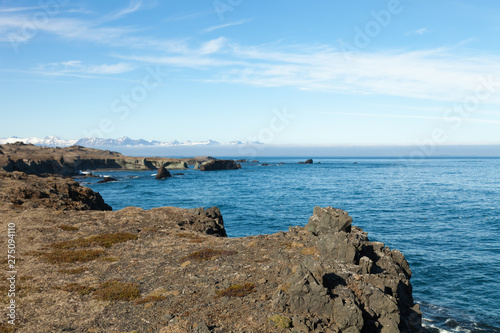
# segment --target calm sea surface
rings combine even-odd
[[[270,163],[270,167],[257,163],[243,163],[241,170],[202,172],[195,170],[172,171],[175,177],[162,181],[155,180],[152,171],[110,171],[95,173],[119,178],[120,182],[97,184],[97,179],[82,179],[82,183],[101,193],[106,202],[116,210],[129,206],[138,206],[145,209],[164,206],[176,206],[185,208],[218,206],[221,210],[229,237],[265,234],[288,230],[288,226],[305,225],[315,206],[330,206],[347,210],[354,219],[353,223],[368,232],[370,240],[382,241],[388,246],[403,251],[413,271],[412,282],[415,300],[420,303],[424,314],[424,324],[444,332],[500,332],[500,159],[427,159],[415,161],[396,159],[315,159],[313,165],[300,165],[296,163],[305,159],[278,158],[260,158],[260,163]]]

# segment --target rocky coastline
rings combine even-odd
[[[210,156],[187,158],[138,157],[125,156],[120,153],[106,150],[106,151],[78,146],[74,146],[63,148],[42,147],[16,142],[18,143],[0,145],[0,169],[11,172],[19,171],[31,174],[51,174],[69,176],[77,176],[81,171],[94,170],[157,170],[163,167],[168,170],[185,170],[190,164],[201,171],[228,170],[240,169],[241,165],[232,160],[224,160],[216,159]]]
[[[222,215],[217,207],[185,209],[166,207],[144,210],[133,206],[113,212],[99,194],[70,179],[57,176],[41,177],[18,171],[0,171],[0,212],[2,227],[5,231],[9,223],[15,224],[17,232],[17,332],[262,332],[421,332],[421,314],[412,297],[411,270],[401,251],[387,248],[383,243],[370,241],[365,232],[352,224],[352,219],[347,212],[329,207],[316,207],[306,227],[291,226],[287,232],[239,238],[227,238]],[[2,317],[0,331],[8,332],[11,328]],[[1,286],[7,288],[7,279],[2,279]],[[2,305],[8,301],[6,294],[2,296]]]
[[[80,171],[106,169],[139,170],[155,170],[163,165],[170,170],[180,170],[187,169],[189,164],[193,164],[197,161],[210,161],[212,157],[205,157],[185,159],[150,157],[133,157],[125,156],[117,152],[100,150],[78,146],[74,146],[63,148],[41,147],[30,144],[24,144],[20,142],[12,144],[5,144],[0,146],[0,169],[8,171],[20,171],[32,174],[52,174],[70,176],[78,175]]]

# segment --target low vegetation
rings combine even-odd
[[[135,301],[135,304],[144,304],[152,302],[159,302],[164,300],[168,298],[165,296],[151,295],[153,296],[148,296],[139,300]]]
[[[230,250],[226,250],[214,249],[213,249],[208,248],[197,251],[196,251],[188,255],[181,258],[180,261],[195,260],[201,261],[213,259],[214,258],[226,256],[233,255],[237,254],[237,251]]]
[[[63,225],[59,225],[58,228],[65,231],[78,231],[79,229],[78,227],[62,224]]]
[[[256,286],[252,283],[247,283],[243,284],[238,284],[228,287],[227,289],[221,290],[216,291],[216,297],[224,297],[222,296],[231,297],[243,297],[253,293]]]
[[[78,268],[60,269],[57,271],[64,274],[80,274],[86,271],[86,268],[84,267],[80,267]]]
[[[269,318],[269,320],[274,323],[275,323],[274,327],[284,328],[288,328],[292,327],[292,320],[288,317],[280,315],[274,315]]]
[[[87,262],[92,261],[103,255],[104,251],[100,250],[86,249],[80,250],[56,250],[47,253],[43,252],[37,253],[43,258],[50,263],[55,264],[71,263],[80,262]]]
[[[103,301],[129,301],[140,298],[140,290],[139,285],[135,283],[123,282],[119,280],[109,280],[109,281],[102,283],[99,288],[97,288],[93,295],[96,298]]]
[[[61,289],[68,292],[75,292],[83,296],[86,295],[88,295],[95,291],[95,288],[88,286],[81,285],[77,283],[70,283],[60,288]]]
[[[106,248],[108,248],[115,244],[131,240],[135,240],[139,237],[137,235],[130,233],[123,232],[121,233],[115,233],[95,235],[89,237],[66,241],[58,242],[51,244],[51,247],[57,249],[71,249],[87,247],[94,246],[100,246]]]

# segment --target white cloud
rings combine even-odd
[[[0,8],[0,13],[13,12],[17,12],[28,11],[36,9],[40,9],[40,7],[36,6],[38,7],[23,7],[5,8]]]
[[[114,13],[112,13],[102,18],[103,21],[110,21],[118,19],[122,17],[131,13],[135,12],[140,9],[142,5],[142,1],[136,0],[130,2],[129,6]]]
[[[71,60],[67,61],[40,65],[35,69],[39,72],[46,75],[69,75],[73,76],[75,74],[89,74],[106,75],[119,74],[127,72],[134,70],[137,67],[129,63],[104,64],[96,65],[85,65],[82,61],[78,60]]]
[[[226,38],[222,37],[219,37],[219,38],[208,41],[204,43],[201,47],[199,51],[202,55],[205,55],[215,53],[219,51],[226,43],[227,42]]]
[[[428,33],[431,31],[426,27],[422,27],[424,28],[417,29],[406,33],[406,35],[423,35]]]
[[[165,21],[168,22],[175,22],[187,20],[198,19],[202,17],[203,17],[216,14],[216,12],[213,8],[209,10],[205,10],[186,14],[174,15],[167,17]]]
[[[201,31],[204,33],[212,32],[213,31],[228,27],[233,26],[241,25],[251,21],[252,20],[242,20],[234,22],[218,25],[209,27]]]

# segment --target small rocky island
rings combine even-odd
[[[16,332],[322,332],[421,332],[421,312],[412,299],[411,269],[401,252],[369,240],[366,233],[352,224],[352,219],[347,212],[338,209],[316,207],[306,227],[291,226],[288,232],[228,239],[220,211],[217,207],[185,209],[166,207],[144,210],[133,206],[113,212],[99,194],[70,179],[54,175],[40,176],[18,171],[0,171],[0,213],[2,230],[6,230],[9,223],[16,224]],[[0,327],[0,332],[8,332],[11,327],[3,315]],[[8,280],[1,279],[2,290],[8,290]],[[8,299],[5,292],[2,301],[5,309]]]

